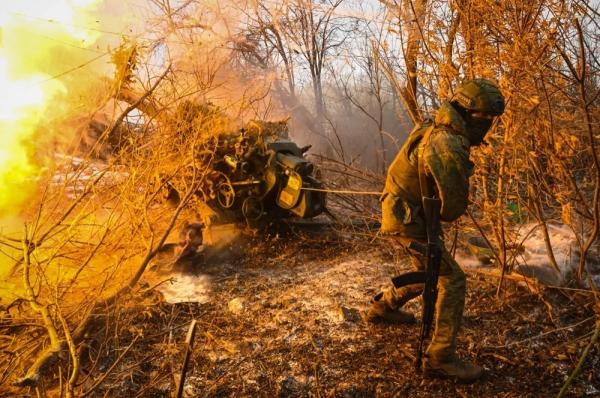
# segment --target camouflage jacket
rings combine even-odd
[[[464,213],[468,205],[469,179],[473,172],[473,164],[469,159],[470,144],[465,123],[460,115],[449,102],[444,102],[438,111],[434,121],[428,120],[416,126],[388,169],[384,192],[381,198],[382,206],[381,232],[388,234],[394,234],[415,238],[426,238],[425,224],[422,212],[421,197],[418,172],[418,159],[419,146],[423,145],[423,155],[429,188],[433,192],[442,200],[441,217],[442,221],[453,221]]]

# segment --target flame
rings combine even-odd
[[[52,100],[58,93],[65,93],[66,89],[59,79],[52,77],[56,68],[66,68],[67,60],[62,59],[63,65],[58,62],[55,47],[60,43],[83,48],[90,46],[100,33],[91,28],[94,20],[89,17],[99,0],[20,0],[18,1],[3,1],[0,5],[0,215],[17,211],[35,187],[35,177],[39,170],[33,158],[36,146],[35,133],[46,111],[50,108]]]

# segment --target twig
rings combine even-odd
[[[176,397],[179,398],[183,397],[183,392],[187,370],[189,365],[189,361],[193,350],[193,344],[196,331],[196,327],[197,321],[193,319],[189,327],[187,335],[185,345],[186,343],[185,354],[184,359],[180,376],[177,388]]]
[[[211,393],[213,393],[218,386],[218,382],[224,377],[230,374],[228,373],[230,372],[224,372],[214,380],[210,386],[207,391]],[[229,369],[232,369],[237,368],[244,362],[249,358],[245,357],[244,357],[232,365]]]
[[[99,386],[121,361],[137,341],[141,335],[136,335],[135,337],[129,345],[119,356],[107,371],[85,392],[80,396],[84,397],[88,395],[93,392],[95,388]]]
[[[485,241],[496,260],[500,264],[502,264],[494,248],[481,227],[472,214],[469,209],[467,209],[467,213],[471,219],[478,230],[480,234]],[[504,275],[504,269],[503,271],[502,275],[503,273]]]
[[[54,230],[62,224],[75,209],[80,202],[85,198],[100,181],[107,171],[102,171],[86,189],[80,196],[76,198],[68,208],[48,230],[39,237],[35,242],[27,240],[27,255],[31,254],[34,250],[43,244],[46,239],[52,234]],[[24,255],[12,265],[9,276],[13,276],[24,259]]]
[[[65,337],[66,342],[73,362],[71,376],[68,381],[66,388],[66,398],[73,398],[73,390],[79,374],[79,360],[77,352],[75,343],[72,338],[68,325],[61,313],[60,309],[57,304],[57,309],[56,313],[61,323]],[[61,384],[62,382],[62,378],[60,378]]]
[[[528,342],[544,337],[548,335],[575,327],[585,323],[595,318],[596,317],[592,316],[574,324],[551,330],[537,335],[526,339],[513,342],[505,345],[488,347],[489,348],[494,349],[507,348],[515,345],[519,345]]]
[[[562,398],[566,393],[568,389],[581,370],[582,366],[590,351],[591,347],[595,345],[598,340],[598,336],[600,335],[600,319],[596,323],[596,327],[593,335],[589,343],[584,350],[575,368],[564,384],[556,398]]]

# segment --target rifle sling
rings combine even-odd
[[[425,162],[423,158],[424,151],[425,147],[428,143],[432,132],[433,132],[434,126],[433,124],[424,134],[417,148],[417,164],[419,181],[419,185],[421,193],[421,198],[426,197],[431,198],[433,197],[433,193],[427,180],[427,172]],[[426,224],[430,220],[425,220]]]

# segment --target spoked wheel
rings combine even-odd
[[[242,205],[242,212],[247,221],[255,221],[259,220],[262,216],[264,212],[264,206],[262,202],[257,198],[252,196],[245,199]]]
[[[233,187],[228,179],[218,183],[216,187],[217,199],[220,206],[225,209],[228,209],[232,207],[235,201],[235,192]]]

